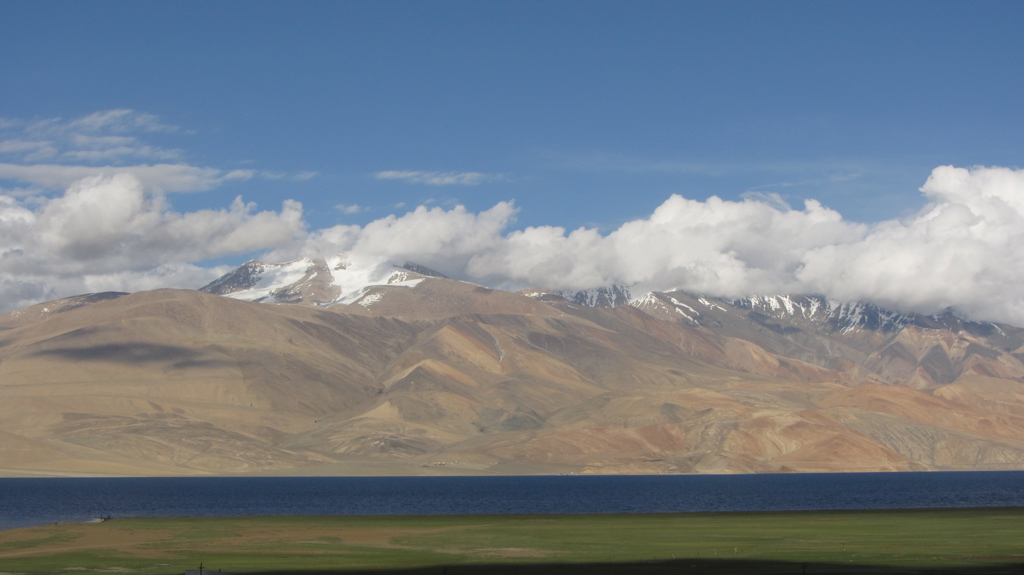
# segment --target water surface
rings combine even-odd
[[[1024,471],[958,472],[637,476],[419,477],[182,478],[0,478],[0,529],[105,517],[317,515],[532,514],[719,512],[804,510],[981,507],[1024,507]]]

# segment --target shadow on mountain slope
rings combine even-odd
[[[143,365],[161,362],[174,362],[172,367],[178,368],[232,366],[233,362],[221,359],[202,358],[203,353],[181,346],[138,342],[136,343],[116,343],[77,347],[58,348],[36,351],[32,355],[36,357],[53,357],[69,361],[87,361],[117,363],[128,365]]]

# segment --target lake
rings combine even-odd
[[[998,471],[990,472],[912,472],[890,473],[624,476],[413,477],[173,478],[0,478],[0,529],[99,518],[190,516],[488,514],[647,513],[983,507],[1024,507],[1024,471]]]

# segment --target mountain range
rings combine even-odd
[[[1024,469],[1024,330],[1009,325],[966,321],[952,314],[926,315],[893,312],[865,303],[836,302],[817,295],[778,295],[725,299],[679,291],[635,294],[623,285],[578,292],[504,291],[456,280],[421,265],[337,256],[275,264],[252,261],[200,289],[90,294],[39,304],[0,316],[0,475],[165,475],[246,474],[331,475],[597,473],[639,474]]]

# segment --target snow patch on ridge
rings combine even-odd
[[[832,323],[836,330],[845,335],[858,330],[865,329],[873,331],[898,331],[912,321],[912,316],[883,309],[865,302],[847,303],[840,302],[818,295],[758,295],[736,300],[727,300],[731,305],[776,318],[791,318],[819,324]]]
[[[706,307],[710,309],[716,309],[727,313],[727,310],[721,306],[708,300],[708,299],[702,296],[697,298],[699,302]]]

